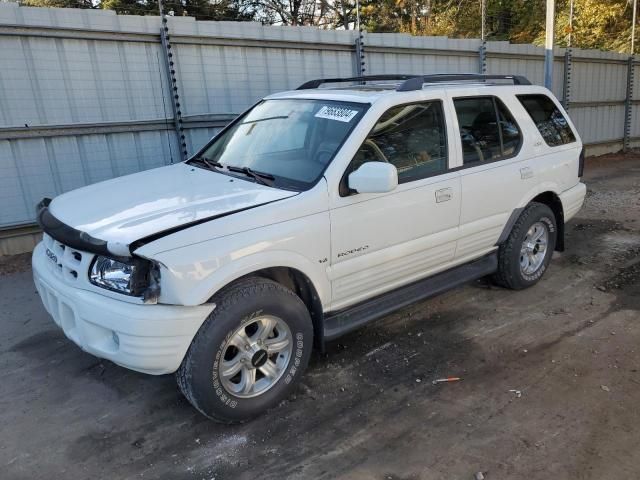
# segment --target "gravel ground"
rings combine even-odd
[[[588,200],[585,207],[568,227],[567,251],[557,255],[541,283],[525,291],[506,291],[481,281],[405,309],[331,344],[326,356],[316,355],[296,394],[263,417],[245,425],[229,427],[211,423],[196,413],[180,395],[171,376],[153,377],[131,372],[83,353],[65,338],[44,312],[33,286],[27,260],[21,258],[0,260],[0,479],[118,479],[122,478],[217,479],[347,478],[352,479],[473,479],[476,472],[483,472],[486,479],[640,479],[640,408],[640,219],[640,155],[602,157],[587,163]],[[431,380],[445,376],[461,376],[460,382],[434,385]]]
[[[7,275],[11,274],[25,271],[30,269],[31,255],[30,253],[24,253],[26,254],[21,254],[9,256],[0,255],[0,275]]]

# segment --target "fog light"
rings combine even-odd
[[[112,333],[112,337],[113,341],[118,348],[120,344],[120,343],[118,334],[114,331]]]

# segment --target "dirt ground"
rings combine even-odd
[[[393,480],[408,479],[473,479],[476,472],[483,472],[486,479],[640,479],[640,160],[640,155],[602,157],[587,163],[588,200],[584,209],[568,226],[567,251],[557,255],[542,281],[530,290],[515,292],[496,288],[482,281],[415,305],[333,343],[325,356],[315,355],[296,395],[254,422],[239,426],[222,426],[204,419],[180,396],[172,376],[154,377],[137,374],[87,355],[65,338],[43,311],[24,259],[6,260],[0,278],[0,479],[234,479],[333,478]],[[460,375],[458,383],[432,385],[433,378]]]

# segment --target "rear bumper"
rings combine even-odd
[[[586,186],[583,182],[578,184],[560,194],[560,198],[563,208],[565,222],[569,220],[576,215],[578,211],[582,208],[586,194]]]
[[[107,359],[127,368],[149,374],[164,374],[176,371],[180,364],[193,338],[205,319],[215,306],[209,305],[190,307],[178,306],[133,304],[67,285],[53,275],[46,262],[51,261],[45,256],[41,242],[34,251],[32,261],[34,281],[45,308],[68,338],[85,351],[98,357]]]

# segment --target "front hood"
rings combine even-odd
[[[49,205],[49,212],[60,221],[79,231],[106,242],[111,252],[123,255],[133,242],[164,232],[171,231],[223,215],[293,196],[295,192],[268,187],[238,178],[180,163],[106,181],[78,189],[56,197]]]

